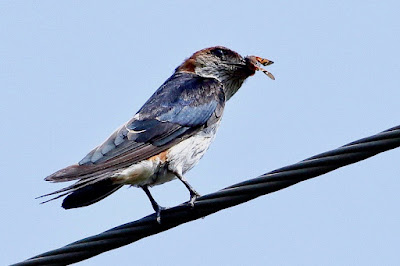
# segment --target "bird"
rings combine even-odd
[[[202,157],[214,139],[221,120],[225,104],[239,89],[245,80],[259,70],[263,72],[272,79],[276,78],[270,73],[259,65],[269,66],[273,61],[255,56],[249,56],[243,57],[234,51],[222,46],[215,46],[197,51],[176,68],[172,75],[162,84],[131,119],[120,127],[101,144],[88,153],[83,159],[46,177],[46,181],[57,182],[76,181],[73,184],[40,197],[54,196],[43,203],[65,196],[62,203],[63,209],[69,209],[87,206],[102,200],[123,186],[128,185],[140,188],[146,193],[156,214],[159,224],[161,219],[161,212],[164,208],[159,205],[150,192],[149,188],[178,178],[189,191],[190,197],[188,203],[193,207],[196,200],[200,195],[188,182],[184,176]]]

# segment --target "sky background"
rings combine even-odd
[[[227,105],[216,140],[198,166],[186,175],[190,183],[203,195],[236,183],[384,130],[399,124],[400,74],[400,1],[305,1],[203,1],[196,3],[185,1],[150,1],[141,4],[131,1],[0,1],[0,116],[2,128],[0,132],[1,211],[0,236],[0,265],[14,263],[119,225],[141,218],[153,212],[145,194],[139,189],[125,187],[106,199],[89,207],[65,211],[60,206],[61,200],[42,205],[34,197],[59,189],[66,184],[49,184],[42,179],[57,170],[78,161],[123,123],[132,117],[145,101],[172,73],[179,64],[197,50],[214,45],[224,45],[244,55],[256,55],[276,61],[268,69],[276,76],[275,82],[260,72],[249,79]],[[181,226],[87,260],[78,265],[400,265],[400,211],[400,150],[393,150],[356,164]],[[153,195],[161,205],[172,206],[188,200],[188,194],[181,182],[173,181],[152,189]]]

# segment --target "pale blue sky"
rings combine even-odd
[[[64,186],[44,182],[43,178],[61,168],[78,161],[89,151],[105,139],[112,131],[131,117],[184,59],[199,49],[216,45],[224,45],[244,55],[256,55],[276,61],[268,69],[276,76],[275,82],[260,73],[250,78],[228,104],[216,140],[200,164],[187,174],[189,181],[200,193],[205,194],[378,132],[399,124],[400,22],[398,1],[242,1],[240,5],[230,1],[203,1],[195,4],[184,1],[155,1],[141,4],[125,1],[0,1],[0,118],[2,122],[0,163],[2,179],[0,199],[1,224],[0,265],[10,264],[150,214],[152,209],[144,193],[136,188],[124,188],[106,199],[90,207],[66,211],[60,207],[61,200],[42,205],[33,198]],[[399,211],[400,169],[400,150],[394,150],[365,161],[190,223],[85,261],[81,265],[399,265],[400,215]],[[151,190],[154,196],[163,206],[172,206],[188,199],[188,192],[177,180]]]

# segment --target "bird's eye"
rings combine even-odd
[[[225,54],[225,53],[222,49],[218,48],[211,50],[211,53],[216,56],[220,58],[223,58]]]

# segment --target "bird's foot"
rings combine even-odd
[[[153,208],[156,213],[156,219],[159,225],[160,223],[161,225],[161,211],[165,209],[166,209],[158,204],[153,197],[150,192],[148,188],[148,186],[144,186],[140,187],[142,188],[148,197],[151,203]]]
[[[191,207],[192,208],[194,208],[194,202],[195,202],[197,198],[201,196],[199,193],[194,190],[193,189],[190,193],[190,199],[188,203]]]
[[[155,209],[156,215],[156,219],[158,224],[161,224],[161,211],[165,210],[167,208],[163,207],[159,206],[161,205],[157,205],[157,207]]]
[[[190,199],[188,203],[191,207],[192,208],[194,207],[194,203],[199,196],[200,198],[200,195],[187,181],[181,173],[176,171],[172,171],[172,172],[186,187],[189,190],[190,194]]]

